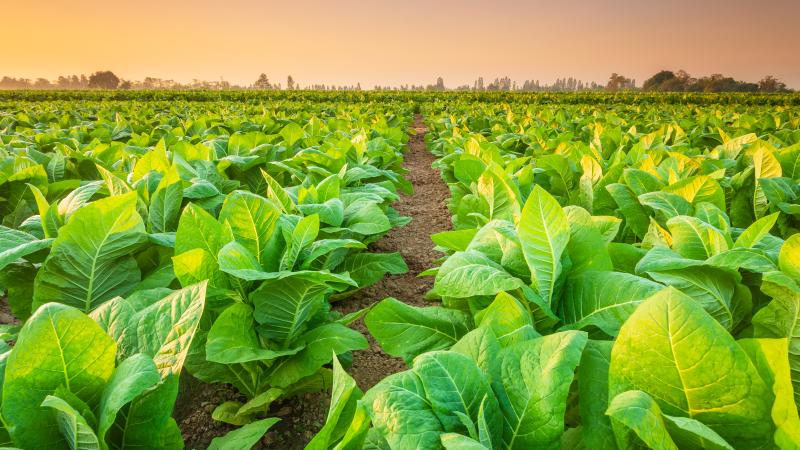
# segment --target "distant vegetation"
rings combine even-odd
[[[605,83],[581,80],[571,77],[559,78],[551,84],[542,83],[538,80],[532,79],[519,83],[506,76],[489,81],[480,76],[472,83],[449,88],[439,76],[433,84],[423,85],[405,84],[398,86],[373,85],[373,90],[390,91],[411,91],[534,92],[639,91],[666,92],[793,92],[784,82],[769,74],[757,82],[741,81],[718,73],[696,79],[685,71],[662,70],[646,80],[640,88],[636,84],[636,80],[614,72]],[[84,75],[59,76],[57,80],[16,78],[5,76],[0,80],[0,90],[83,90],[88,89],[111,90],[115,89],[128,90],[303,90],[330,91],[362,91],[362,84],[348,85],[319,84],[301,85],[290,74],[287,78],[285,88],[280,83],[271,82],[266,73],[261,73],[253,83],[245,86],[233,84],[224,80],[210,81],[195,79],[189,83],[182,83],[169,79],[148,77],[140,81],[122,79],[110,71],[98,71],[88,76]]]

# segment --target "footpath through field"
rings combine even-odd
[[[442,255],[434,251],[430,235],[451,229],[450,215],[446,206],[450,191],[442,180],[438,171],[431,167],[436,158],[429,151],[424,140],[427,130],[423,117],[417,114],[412,127],[417,134],[411,136],[407,151],[404,156],[404,166],[408,171],[406,177],[413,185],[413,195],[401,195],[400,200],[392,205],[401,215],[410,216],[413,220],[404,227],[394,229],[380,240],[369,247],[375,252],[400,252],[409,267],[409,272],[399,276],[388,276],[376,284],[334,304],[334,309],[346,314],[367,307],[390,296],[416,306],[431,306],[424,299],[425,293],[433,287],[433,277],[417,277],[420,273],[434,266],[434,261]],[[286,402],[282,412],[279,406],[277,414],[283,420],[270,431],[268,438],[271,442],[283,444],[287,450],[302,449],[324,423],[328,410],[330,392],[310,394]],[[383,352],[364,326],[362,319],[352,326],[365,335],[371,344],[367,350],[355,352],[352,369],[347,370],[364,392],[390,374],[401,371],[407,368],[401,359],[393,357]]]

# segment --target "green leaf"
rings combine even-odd
[[[169,374],[162,382],[138,396],[118,414],[115,422],[108,432],[107,439],[110,448],[116,450],[135,448],[160,448],[174,450],[182,449],[183,445],[180,430],[172,417],[172,413],[178,393],[178,377]]]
[[[122,330],[117,337],[122,356],[129,356],[138,353],[144,353],[152,358],[160,372],[165,376],[170,373],[177,374],[181,371],[198,328],[205,309],[207,282],[202,282],[173,292],[159,299],[139,303],[117,298],[95,311],[92,315],[106,330]]]
[[[235,239],[252,253],[262,265],[266,265],[266,260],[268,256],[269,242],[277,225],[280,212],[276,206],[264,198],[252,193],[244,191],[235,191],[228,195],[223,204],[219,216],[219,221],[229,225]]]
[[[183,198],[183,191],[182,182],[176,165],[172,165],[165,173],[159,183],[156,190],[151,196],[150,201],[148,220],[149,229],[151,233],[160,233],[174,231],[177,224]]]
[[[235,303],[222,312],[214,322],[208,333],[206,347],[207,360],[222,364],[232,364],[256,361],[268,361],[283,356],[296,354],[304,347],[300,346],[284,350],[273,350],[262,346],[259,340],[254,327],[253,310],[251,306],[241,303]]]
[[[39,239],[34,236],[27,233],[2,226],[0,226],[0,270],[4,269],[10,264],[29,255],[52,246],[53,239]]]
[[[319,215],[315,214],[309,216],[303,217],[297,224],[291,234],[291,239],[288,244],[287,249],[283,256],[280,266],[280,270],[292,270],[301,251],[314,242],[318,235],[320,226]]]
[[[425,397],[425,391],[422,383],[416,373],[409,370],[391,375],[381,381],[366,393],[364,399],[375,430],[383,437],[389,448],[407,449],[435,449],[440,448],[440,434],[444,431],[442,426]]]
[[[686,258],[704,260],[729,249],[729,247],[724,235],[716,228],[696,218],[688,216],[677,216],[666,222],[673,239],[672,249]]]
[[[609,376],[609,388],[611,397],[628,390],[641,390],[651,395],[666,414],[691,418],[707,424],[728,442],[735,442],[739,448],[757,448],[771,441],[772,431],[770,392],[743,350],[739,348],[727,331],[696,302],[673,288],[667,288],[644,302],[622,327],[613,348]]]
[[[564,417],[570,385],[588,339],[586,333],[575,331],[567,331],[538,338],[518,344],[505,350],[502,363],[502,381],[507,397],[500,401],[504,416],[503,441],[506,449],[546,448],[558,445],[564,429]]]
[[[734,244],[735,249],[737,247],[751,248],[760,242],[769,232],[775,224],[780,213],[774,213],[759,219],[749,226],[737,239]]]
[[[568,328],[583,329],[592,326],[597,327],[609,336],[616,336],[621,326],[638,306],[642,302],[664,287],[660,284],[628,273],[591,271],[568,278],[561,306],[560,316]]]
[[[775,442],[780,449],[796,448],[800,443],[800,419],[798,415],[798,408],[793,399],[792,381],[790,377],[790,361],[784,356],[790,353],[788,339],[742,339],[738,343],[748,355],[766,384],[770,387],[774,395],[771,415],[777,429],[774,438]]]
[[[417,356],[429,351],[446,349],[450,347],[469,331],[469,323],[468,318],[463,312],[434,306],[423,308],[411,306],[393,298],[387,298],[380,302],[369,311],[365,318],[365,325],[384,351],[393,356],[402,357],[408,364]]]
[[[136,210],[136,192],[119,196],[111,197],[94,202],[78,210],[59,231],[59,235],[53,243],[51,251],[36,277],[33,308],[37,308],[47,302],[54,301],[73,306],[85,312],[89,312],[104,302],[116,296],[123,296],[132,291],[142,276],[135,259],[131,255],[146,239],[143,222]]]
[[[270,369],[269,376],[271,385],[281,388],[285,388],[315,373],[323,366],[331,362],[333,354],[340,355],[347,352],[366,349],[368,345],[367,340],[358,332],[338,323],[329,323],[310,330],[298,338],[298,343],[305,343],[305,347],[295,355],[279,359]]]
[[[66,401],[56,396],[48,395],[40,406],[50,408],[55,411],[55,420],[58,424],[58,428],[71,449],[78,450],[97,450],[101,449],[100,441],[102,442],[95,433],[91,426],[81,414]]]
[[[539,336],[535,328],[529,311],[514,297],[504,292],[500,292],[488,307],[476,315],[476,325],[481,328],[485,328],[491,330],[497,338],[502,347],[509,347],[515,344],[526,341]]]
[[[357,284],[361,288],[372,285],[381,279],[387,274],[398,275],[406,273],[408,268],[400,253],[358,253],[347,258],[341,265],[337,267],[337,271],[346,271]]]
[[[647,232],[649,225],[649,217],[645,209],[639,202],[636,196],[626,185],[619,183],[614,183],[604,186],[616,203],[625,220],[626,227],[632,230],[635,235],[640,239],[644,237]]]
[[[117,415],[122,408],[149,389],[161,382],[161,376],[151,358],[142,354],[137,354],[123,361],[116,369],[105,387],[100,401],[99,414],[98,435],[101,442],[105,442],[106,434],[116,420]]]
[[[781,248],[778,260],[780,270],[792,277],[797,281],[800,280],[800,234],[794,234],[786,240]]]
[[[607,413],[615,423],[617,432],[617,443],[620,448],[635,448],[638,442],[644,443],[647,448],[662,450],[678,450],[678,446],[674,443],[667,430],[658,404],[648,395],[643,391],[631,390],[620,394],[613,398],[609,406]],[[637,439],[632,436],[631,431],[635,433]]]
[[[231,236],[227,236],[223,226],[210,214],[195,204],[190,203],[184,209],[180,217],[175,238],[175,254],[179,255],[185,252],[196,249],[203,249],[211,255],[216,256],[222,247],[233,238]]]
[[[732,329],[737,323],[736,311],[737,305],[735,296],[737,287],[737,283],[733,276],[728,272],[710,267],[700,267],[648,272],[649,276],[663,284],[677,289],[686,294],[699,304],[713,317],[728,330]]]
[[[794,397],[796,405],[800,405],[800,287],[791,279],[778,272],[764,274],[761,288],[763,292],[772,297],[771,301],[754,315],[752,321],[755,337],[778,338],[789,338],[789,343],[787,351],[788,359],[791,369],[790,377],[794,386]]]
[[[502,432],[502,419],[497,401],[485,376],[474,361],[467,356],[454,352],[436,351],[426,353],[415,359],[413,369],[422,383],[428,403],[446,432],[457,432],[463,434],[469,434],[459,416],[466,416],[473,424],[478,422],[481,405],[488,422],[490,441],[499,443]]]
[[[522,211],[518,232],[524,257],[529,266],[536,289],[546,303],[550,303],[556,280],[560,272],[560,258],[568,243],[570,230],[566,215],[557,201],[540,186],[536,186],[529,196]],[[471,283],[481,283],[480,278],[471,277]]]
[[[214,438],[209,445],[208,450],[239,450],[253,448],[264,435],[273,425],[281,420],[277,418],[268,418],[245,425],[242,427],[231,431],[223,436]]]
[[[617,447],[609,417],[605,414],[609,404],[608,393],[608,373],[613,342],[589,340],[583,353],[577,373],[582,436],[587,448],[602,450],[616,450]]]
[[[437,245],[455,251],[465,251],[478,230],[474,229],[466,229],[464,230],[454,230],[441,232],[431,235],[431,240]]]
[[[482,253],[472,250],[464,252],[456,252],[447,259],[437,272],[432,294],[457,298],[464,298],[481,295],[495,295],[499,292],[515,290],[525,286],[524,282],[508,273],[504,268],[487,257]]]
[[[648,206],[656,211],[661,212],[665,219],[669,219],[676,216],[691,215],[693,210],[692,205],[682,197],[676,194],[660,191],[656,191],[643,194],[638,196],[638,199],[641,204]]]
[[[52,427],[52,412],[40,407],[48,394],[63,386],[89,405],[97,404],[106,383],[113,374],[116,345],[93,320],[74,308],[55,303],[50,303],[37,310],[20,331],[16,344],[7,361],[3,389],[2,416],[16,445],[26,448],[52,448],[64,445],[64,439],[56,428]]]
[[[331,447],[343,438],[356,413],[356,402],[364,395],[353,380],[343,369],[338,359],[334,355],[333,360],[333,385],[330,405],[325,424],[304,450],[325,450]],[[367,433],[364,427],[362,434]]]
[[[264,281],[260,287],[250,294],[250,299],[255,309],[254,317],[259,324],[263,325],[262,335],[283,345],[287,344],[303,332],[307,321],[325,304],[325,294],[330,288],[326,284],[294,276],[290,276],[282,279]]]

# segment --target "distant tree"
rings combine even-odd
[[[615,91],[631,89],[635,88],[635,83],[630,79],[616,73],[612,73],[606,86],[606,90],[611,91]]]
[[[120,83],[120,79],[111,71],[99,71],[94,73],[89,77],[88,86],[89,88],[104,89],[116,89]]]
[[[778,79],[771,75],[768,75],[758,82],[758,92],[788,92],[787,85]]]
[[[294,90],[296,87],[295,82],[292,76],[290,74],[287,78],[287,90]]]
[[[48,89],[52,87],[54,87],[53,86],[48,79],[44,78],[37,78],[33,85],[34,90],[35,89]]]
[[[132,88],[132,82],[128,80],[122,80],[119,85],[118,88],[124,90],[128,90]]]
[[[642,86],[643,90],[648,91],[660,91],[663,84],[676,79],[677,78],[674,72],[667,70],[662,70],[646,80]]]
[[[253,87],[257,89],[271,89],[272,87],[266,74],[262,73],[261,73],[259,77],[254,84]]]

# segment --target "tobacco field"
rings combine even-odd
[[[426,449],[798,449],[800,444],[800,98],[795,94],[557,94],[346,92],[66,92],[0,92],[0,447],[26,449]]]

